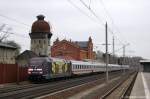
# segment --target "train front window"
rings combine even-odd
[[[43,63],[43,61],[46,59],[42,59],[36,58],[34,60],[34,58],[30,60],[30,66],[33,67],[41,66]]]

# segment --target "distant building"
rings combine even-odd
[[[0,42],[0,64],[15,64],[16,50],[17,48],[13,46],[9,45],[5,43]]]
[[[146,72],[150,72],[150,60],[140,60],[141,68],[140,67],[141,70],[140,71]]]
[[[25,51],[21,53],[21,54],[17,56],[16,61],[18,65],[19,66],[23,67],[27,67],[30,59],[34,57],[38,57],[38,55],[37,55],[33,52],[29,50],[25,50]]]
[[[38,56],[49,56],[50,54],[50,41],[52,34],[50,31],[50,27],[49,23],[44,20],[44,16],[42,15],[38,15],[37,17],[37,21],[35,21],[32,25],[31,33],[29,33],[31,40],[31,51],[35,52]]]
[[[53,46],[51,48],[51,56],[54,57],[60,57],[68,59],[80,60],[87,59],[95,59],[95,52],[93,52],[93,45],[91,37],[90,36],[88,41],[71,41],[71,40],[69,41],[65,40],[65,39],[61,41],[59,41],[58,37],[55,42],[54,40]]]

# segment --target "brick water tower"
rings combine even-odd
[[[31,51],[35,52],[38,56],[50,56],[50,41],[52,34],[50,30],[50,26],[49,23],[44,20],[45,16],[43,15],[38,15],[37,18],[37,20],[32,24],[31,33],[29,33],[31,40]]]

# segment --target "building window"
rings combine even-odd
[[[41,42],[41,40],[39,40],[39,45]]]

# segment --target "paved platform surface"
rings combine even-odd
[[[130,99],[150,99],[150,73],[143,72],[139,72],[136,79],[135,83],[131,92]]]

